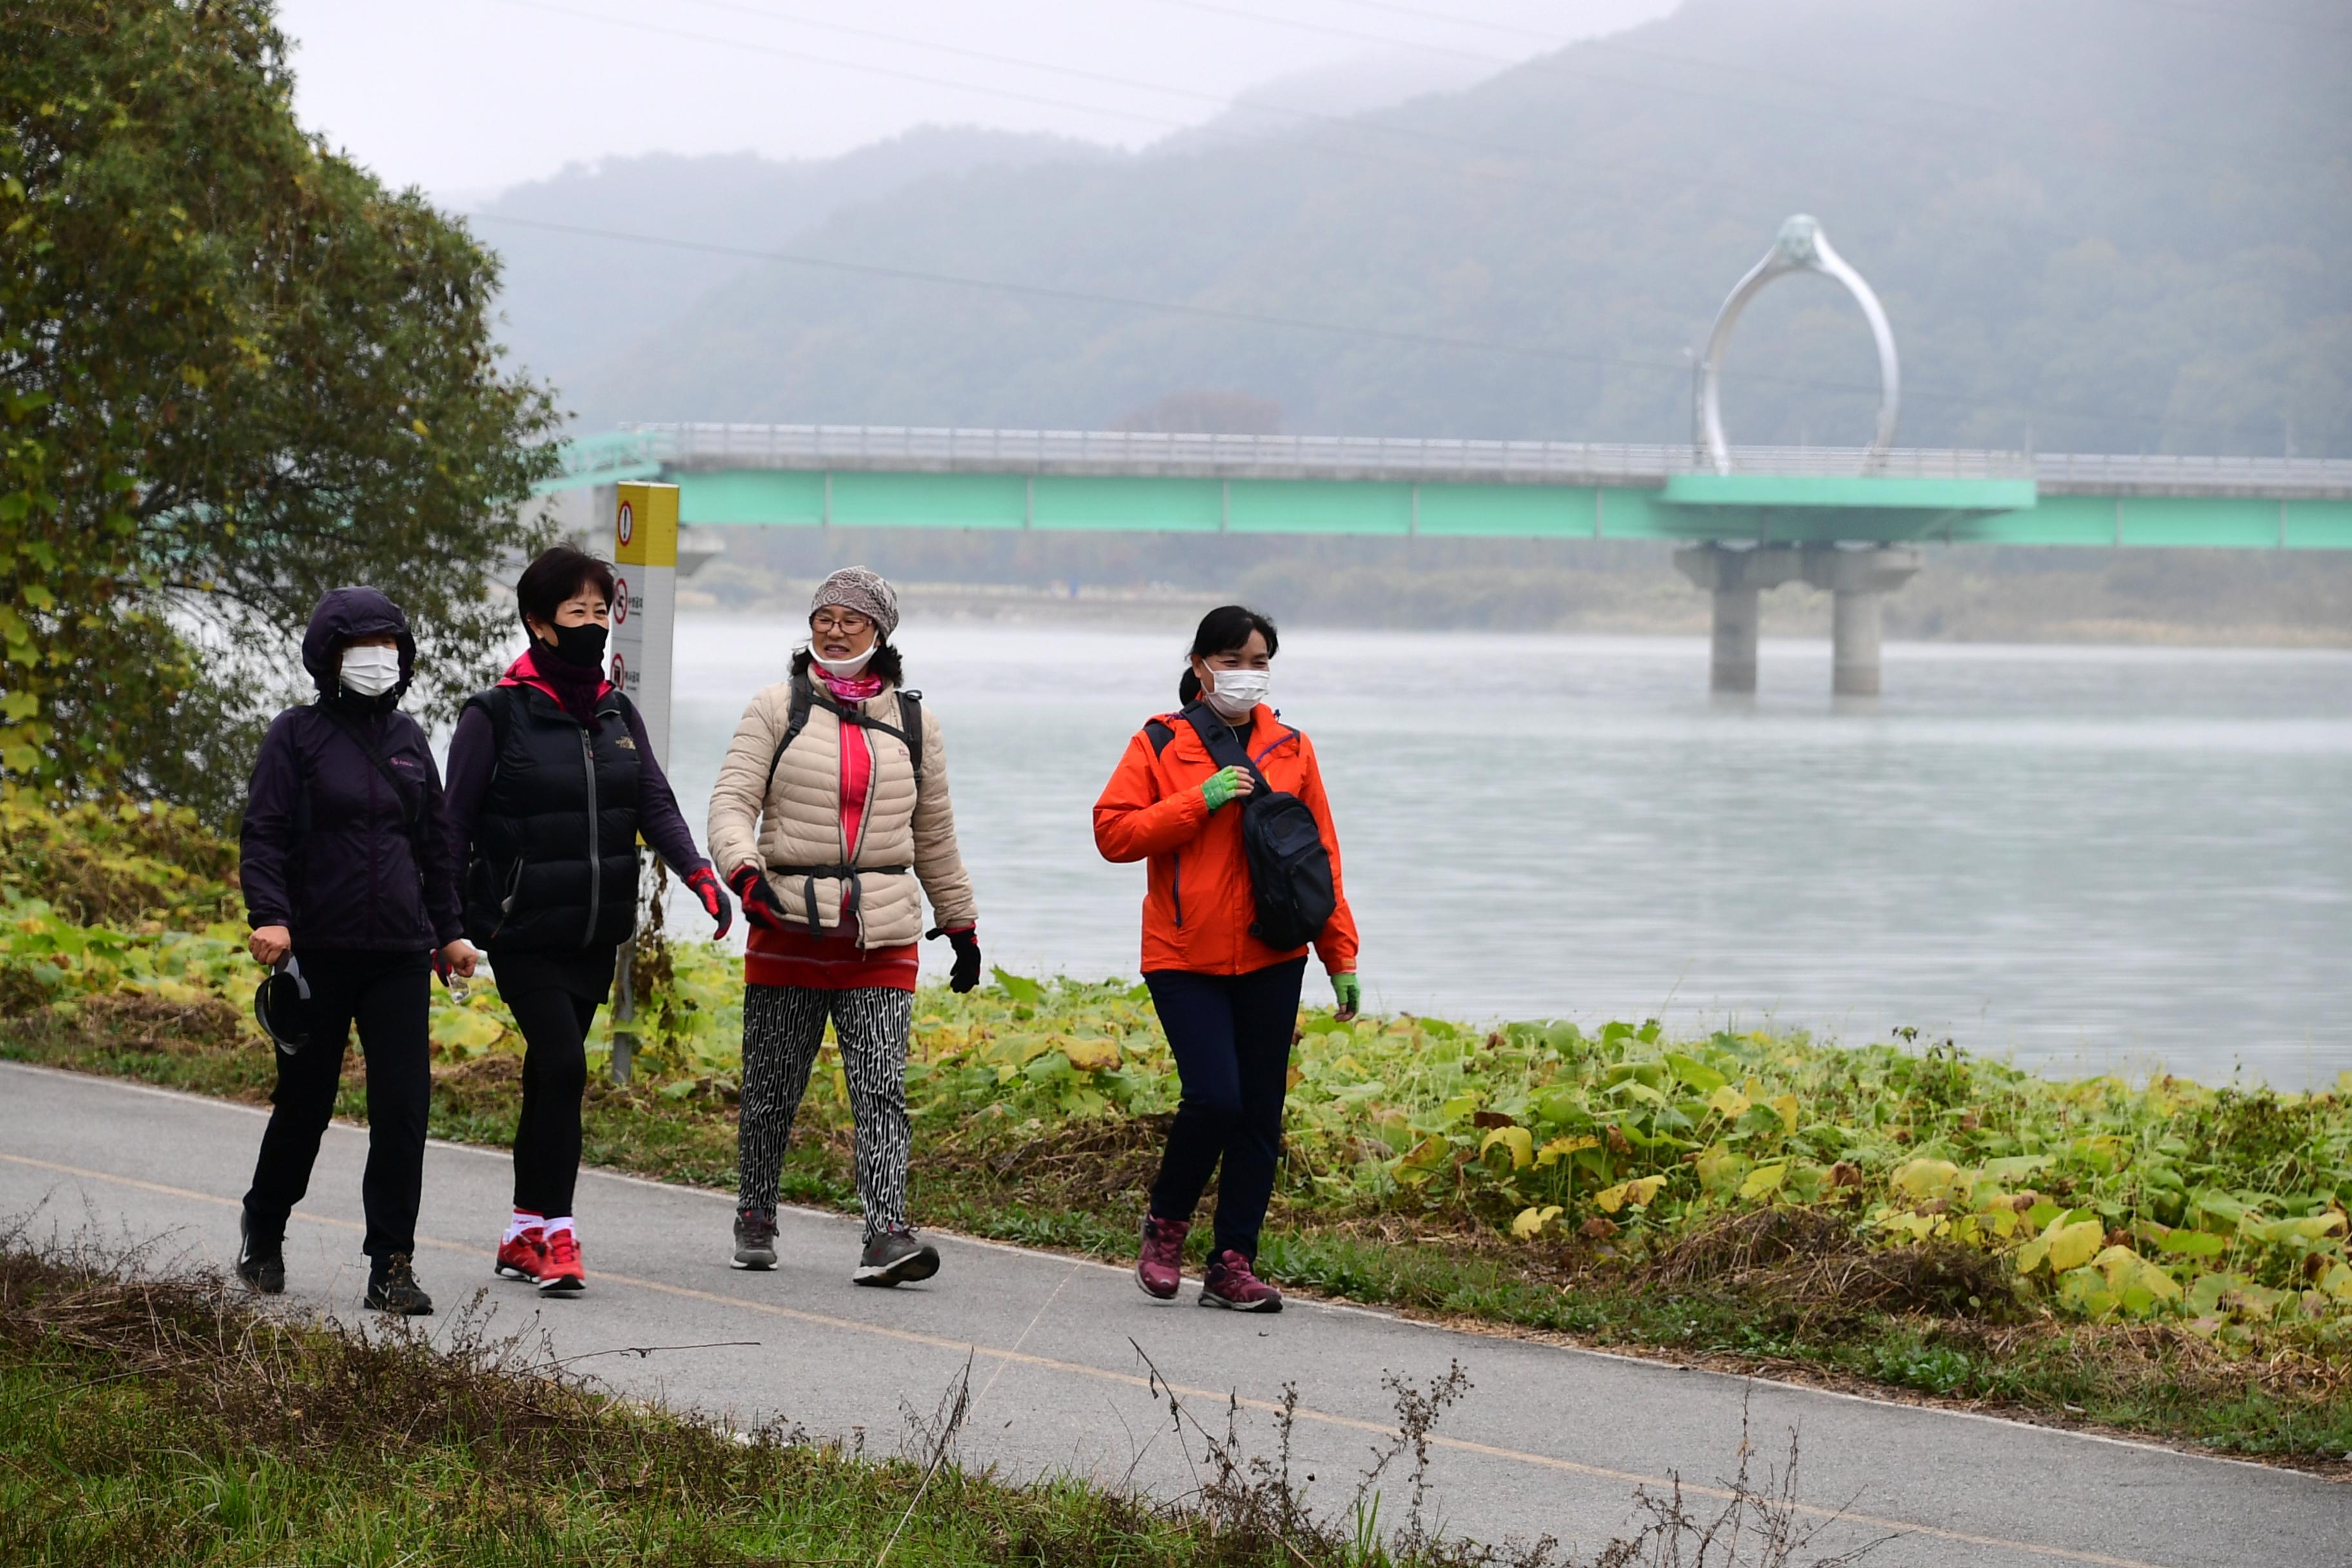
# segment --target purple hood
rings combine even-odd
[[[394,704],[413,679],[416,645],[403,610],[380,591],[364,585],[331,589],[314,608],[301,645],[302,664],[322,695],[332,699],[339,689],[339,663],[341,647],[355,638],[390,634],[396,638],[401,679],[384,706]]]

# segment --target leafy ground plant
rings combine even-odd
[[[1413,1310],[2164,1434],[2310,1464],[2352,1452],[2351,1074],[2317,1094],[2109,1077],[2058,1081],[1907,1037],[1844,1049],[1785,1032],[1672,1038],[1654,1023],[1463,1025],[1408,1016],[1349,1023],[1305,1013],[1293,1054],[1285,1165],[1263,1260],[1287,1284]],[[1127,1253],[1178,1089],[1172,1061],[1141,988],[998,973],[973,994],[921,994],[908,1079],[919,1136],[912,1194],[926,1224],[1105,1257]],[[255,1100],[268,1093],[270,1063],[244,1013],[252,973],[217,905],[218,870],[190,891],[165,861],[135,875],[98,922],[37,895],[72,828],[9,832],[0,950],[0,1051]],[[666,1178],[731,1187],[742,994],[738,962],[710,943],[667,942],[641,1003],[635,1081],[592,1083],[585,1148],[592,1161]],[[496,1144],[511,1137],[521,1058],[510,1021],[488,982],[434,1002],[436,1133]],[[828,1046],[785,1173],[788,1196],[835,1207],[853,1205],[846,1089]]]
[[[1732,1568],[1835,1568],[1852,1559],[1811,1556],[1790,1484],[1750,1484],[1744,1459],[1731,1506],[1748,1527],[1742,1545],[1672,1499],[1643,1497],[1644,1529],[1586,1559],[1543,1543],[1498,1549],[1440,1536],[1421,1521],[1426,1435],[1445,1391],[1403,1390],[1393,1454],[1415,1454],[1409,1527],[1382,1531],[1370,1476],[1344,1524],[1319,1521],[1290,1483],[1286,1440],[1276,1463],[1244,1456],[1231,1426],[1201,1445],[1210,1478],[1193,1496],[1165,1501],[1055,1478],[1021,1486],[965,1469],[952,1457],[969,1404],[965,1385],[950,1389],[936,1416],[911,1425],[907,1454],[878,1461],[778,1423],[740,1434],[605,1394],[539,1345],[494,1335],[470,1312],[441,1350],[404,1326],[373,1333],[268,1315],[219,1278],[149,1278],[121,1259],[26,1245],[21,1234],[0,1235],[0,1560],[25,1563],[190,1565],[280,1561],[677,1564],[866,1563],[1150,1565],[1164,1568],[1622,1568],[1704,1561]]]

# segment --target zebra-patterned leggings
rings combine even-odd
[[[854,1116],[856,1184],[864,1211],[866,1238],[906,1227],[906,1186],[911,1138],[904,1086],[914,994],[887,986],[838,991],[753,984],[746,985],[739,1141],[740,1206],[773,1212],[779,1205],[782,1167],[793,1121],[824,1037],[828,1015],[834,1023]]]

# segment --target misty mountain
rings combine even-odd
[[[1885,299],[1903,353],[1906,444],[2352,454],[2352,33],[2327,0],[2258,0],[2227,10],[2133,0],[1693,0],[1664,20],[1549,55],[1468,88],[1244,144],[1154,157],[996,163],[834,209],[790,247],[836,266],[758,264],[709,288],[657,335],[607,334],[608,355],[564,388],[588,425],[663,418],[1093,426],[1183,392],[1219,391],[1280,405],[1286,429],[1323,432],[1676,441],[1689,436],[1689,348],[1788,214],[1809,211]],[[1849,300],[1818,279],[1787,279],[1751,307],[1732,353],[1726,417],[1737,441],[1855,442],[1867,433],[1876,379],[1866,334]],[[677,275],[687,253],[612,259],[624,247],[581,244],[565,254]],[[879,275],[865,267],[981,280],[981,286]],[[1102,299],[1188,305],[1191,315]]]
[[[1236,93],[1226,110],[1193,129],[1174,132],[1146,148],[1148,153],[1188,153],[1231,144],[1235,139],[1295,132],[1316,121],[1384,110],[1419,97],[1463,89],[1494,76],[1509,62],[1478,50],[1401,45],[1367,48],[1352,58],[1277,77]],[[1558,44],[1618,32],[1674,10],[1676,0],[1582,0],[1570,17],[1559,16],[1555,6],[1522,6],[1519,23],[1496,19],[1493,31],[1517,38],[1548,37]],[[1541,22],[1541,29],[1518,24]]]
[[[698,156],[655,154],[572,165],[551,177],[511,188],[474,207],[474,227],[505,259],[503,341],[520,362],[564,387],[598,370],[709,290],[754,265],[738,255],[597,239],[562,230],[591,229],[651,235],[740,249],[772,249],[853,204],[891,197],[931,181],[988,167],[1016,169],[1053,161],[1097,162],[1118,154],[1070,138],[962,127],[926,127],[831,159],[779,161],[749,153]]]

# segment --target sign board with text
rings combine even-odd
[[[613,521],[613,557],[617,581],[612,615],[610,678],[639,709],[656,760],[667,767],[670,721],[678,525],[678,489],[675,485],[625,481],[616,485]]]

